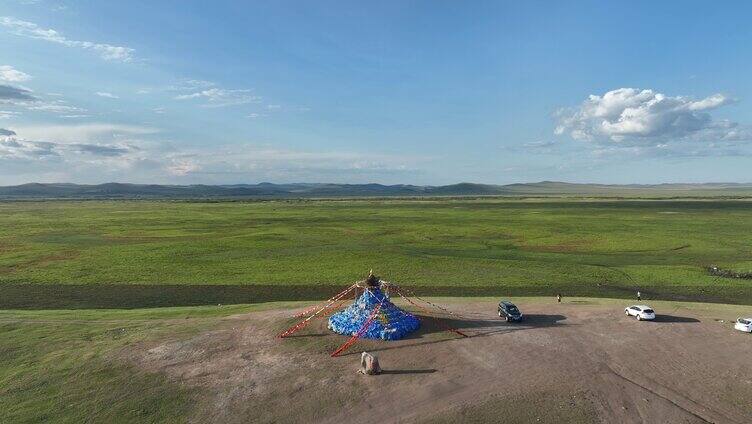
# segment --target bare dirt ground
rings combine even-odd
[[[469,334],[467,339],[446,331],[433,319],[424,317],[421,331],[408,339],[392,342],[360,341],[343,356],[334,359],[328,355],[347,338],[329,333],[322,318],[290,338],[279,339],[274,336],[292,323],[293,310],[274,310],[229,317],[215,329],[185,340],[134,346],[122,355],[128,361],[197,389],[195,422],[459,422],[752,423],[752,335],[732,331],[733,319],[745,309],[730,306],[652,302],[660,317],[654,322],[638,322],[623,315],[628,302],[609,300],[566,300],[561,305],[547,299],[516,299],[526,318],[523,323],[506,323],[496,316],[495,302],[484,300],[439,300],[463,317],[442,321]],[[363,349],[378,354],[384,373],[378,376],[365,376],[355,373]]]

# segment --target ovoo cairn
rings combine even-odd
[[[357,282],[346,288],[323,303],[311,307],[296,314],[295,318],[304,318],[291,327],[279,334],[280,338],[290,337],[305,327],[317,317],[324,317],[336,310],[354,294],[355,302],[344,309],[329,316],[326,326],[333,332],[351,337],[330,355],[336,357],[343,353],[360,338],[391,340],[400,339],[420,328],[420,321],[416,316],[394,305],[390,299],[390,291],[432,319],[436,313],[456,317],[457,315],[443,307],[421,298],[406,289],[382,280],[371,271],[367,279]],[[467,338],[466,334],[443,323],[441,319],[437,319],[436,323],[448,331]]]
[[[399,308],[391,302],[388,294],[383,290],[381,280],[371,273],[365,281],[362,294],[347,308],[330,316],[327,327],[338,334],[354,336],[362,329],[369,319],[371,319],[370,325],[365,328],[360,337],[371,339],[394,340],[400,339],[419,328],[421,323],[416,316]]]

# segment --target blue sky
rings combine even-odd
[[[375,2],[329,1],[267,2],[6,0],[0,4],[0,184],[51,182],[101,183],[109,181],[192,184],[196,183],[317,182],[445,184],[459,182],[507,183],[546,180],[613,183],[752,181],[752,48],[751,7],[748,2],[713,4],[706,2],[501,2]]]

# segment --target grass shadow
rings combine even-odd
[[[277,301],[294,301],[309,300],[322,301],[341,291],[342,285],[319,285],[251,284],[245,285],[153,284],[17,284],[3,281],[0,269],[0,309],[42,310],[47,309],[123,309],[186,306],[247,304]],[[642,293],[651,299],[714,302],[737,304],[752,304],[752,295],[750,291],[724,291],[722,295],[696,294],[696,287],[670,287],[641,287]],[[507,292],[508,296],[552,296],[552,293],[561,292],[571,296],[609,297],[629,299],[634,297],[635,288],[604,284],[596,287],[519,287]],[[493,286],[418,286],[410,288],[423,296],[453,296],[462,297],[485,296],[498,296],[500,288]],[[573,299],[571,303],[585,302]]]

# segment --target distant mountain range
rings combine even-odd
[[[732,183],[629,185],[580,184],[545,181],[544,182],[501,185],[492,185],[468,183],[440,186],[395,185],[369,184],[321,184],[311,183],[277,184],[270,183],[225,185],[151,185],[116,183],[89,185],[58,183],[47,184],[37,183],[0,187],[0,198],[9,199],[113,199],[117,198],[188,199],[203,198],[212,199],[235,198],[327,198],[350,197],[409,197],[442,196],[472,196],[549,197],[555,196],[576,197],[752,197],[752,184]]]

